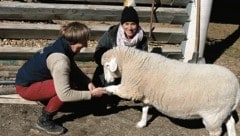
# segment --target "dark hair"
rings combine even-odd
[[[136,11],[133,7],[125,7],[122,12],[121,19],[121,24],[125,23],[126,22],[135,22],[138,26],[139,24],[139,19],[138,15]]]
[[[62,26],[60,31],[60,35],[68,41],[69,41],[71,45],[73,44],[80,43],[84,43],[88,41],[90,36],[90,29],[84,24],[77,22],[73,22],[63,25]]]

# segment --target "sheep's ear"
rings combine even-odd
[[[109,68],[111,72],[115,72],[117,69],[117,63],[116,58],[115,58],[111,59],[111,60],[109,64],[110,67]]]

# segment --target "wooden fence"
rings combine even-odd
[[[123,7],[123,0],[114,0],[113,2],[108,0],[41,0],[36,2],[32,0],[27,2],[19,1],[0,1],[0,39],[43,39],[54,40],[58,35],[59,29],[61,24],[71,21],[79,21],[88,25],[91,30],[91,40],[97,41],[101,36],[111,25],[119,23],[120,18]],[[135,8],[139,14],[140,24],[147,34],[151,33],[152,37],[149,37],[149,44],[150,52],[161,47],[161,53],[166,55],[177,54],[181,54],[180,44],[186,37],[183,27],[184,23],[188,20],[189,16],[187,12],[186,7],[190,0],[155,0],[154,15],[153,22],[150,26],[151,14],[151,1],[145,0],[137,0],[137,5]],[[18,47],[13,47],[10,45],[0,47],[0,58],[1,62],[0,67],[0,79],[2,83],[9,83],[7,79],[10,79],[10,83],[14,83],[14,78],[17,70],[22,63],[18,63],[18,59],[23,62],[32,56],[32,54],[41,48],[25,47],[18,45]],[[76,60],[80,62],[90,62],[90,65],[84,65],[83,70],[91,77],[95,67],[93,63],[92,57],[94,50],[94,46],[93,48],[89,48],[84,52],[76,56]],[[25,103],[14,95],[10,99],[16,99],[16,103]],[[6,96],[0,97],[0,103],[4,103],[1,99],[6,99],[5,102],[9,103]],[[13,62],[13,66],[9,65],[7,62]],[[4,89],[10,92],[14,92],[10,89]],[[151,25],[154,28],[150,28]],[[169,48],[163,48],[165,47],[171,47]]]

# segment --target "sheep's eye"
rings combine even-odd
[[[108,68],[111,66],[108,64],[106,64],[105,67]]]

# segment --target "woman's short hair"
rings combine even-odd
[[[66,39],[66,40],[70,42],[71,46],[73,44],[80,43],[84,43],[88,41],[90,36],[90,30],[86,25],[79,22],[73,22],[66,24],[62,25],[60,32],[60,36],[61,36]]]

